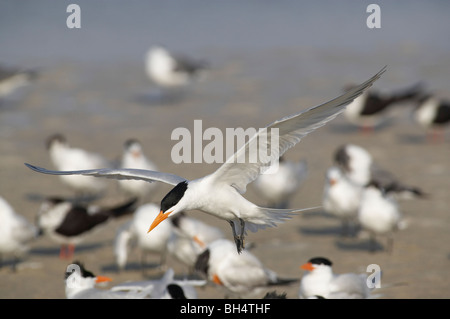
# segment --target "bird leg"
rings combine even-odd
[[[244,240],[245,226],[245,221],[239,218],[240,224],[240,233],[238,236],[236,233],[235,226],[233,221],[229,221],[230,224],[232,229],[234,240],[235,241],[238,253],[240,254],[245,247],[244,246]]]

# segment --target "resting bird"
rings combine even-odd
[[[323,104],[283,118],[258,131],[252,138],[213,173],[190,181],[176,175],[152,171],[131,169],[100,169],[76,171],[52,171],[26,164],[29,168],[41,173],[60,175],[82,175],[123,179],[138,179],[150,181],[159,181],[176,186],[161,200],[161,211],[150,226],[149,231],[153,230],[158,224],[169,217],[173,217],[183,211],[199,210],[225,220],[230,224],[238,253],[244,249],[244,240],[247,230],[254,231],[275,226],[279,223],[291,217],[293,213],[299,212],[306,209],[277,209],[260,207],[249,201],[242,196],[245,192],[248,184],[256,179],[261,172],[307,135],[333,119],[344,110],[345,106],[371,86],[385,71],[385,67],[367,81],[345,93]],[[266,154],[269,149],[271,154]]]
[[[332,263],[329,259],[322,257],[316,257],[311,259],[306,263],[301,266],[301,269],[308,271],[301,278],[299,290],[299,298],[302,299],[312,298],[318,296],[328,299],[367,299],[372,297],[371,294],[375,286],[375,283],[367,284],[368,274],[357,274],[353,273],[337,274],[333,273]]]
[[[450,122],[450,100],[439,98],[430,94],[426,94],[418,100],[418,103],[413,112],[414,120],[427,131],[428,138],[430,142],[436,142],[440,140],[444,140],[444,136],[445,128],[449,126]]]
[[[274,286],[279,286],[286,285],[299,281],[295,279],[280,278],[276,272],[265,267],[259,259],[247,250],[243,251],[240,255],[236,251],[232,241],[224,239],[219,239],[208,245],[204,252],[199,255],[195,267],[196,270],[210,281],[224,288],[228,293],[241,298],[254,298],[263,294],[268,289]]]
[[[17,264],[19,258],[28,252],[30,243],[40,235],[39,230],[23,216],[17,213],[11,205],[2,197],[0,197],[0,267],[1,267],[3,255],[12,255],[14,259],[13,261],[12,268],[15,272]]]
[[[104,208],[94,205],[83,205],[58,197],[49,197],[44,200],[40,207],[37,218],[37,225],[43,233],[47,235],[54,241],[61,244],[59,257],[62,259],[70,259],[73,257],[75,246],[85,240],[86,237],[103,225],[112,218],[116,218],[133,213],[135,208],[136,199],[127,202],[113,207]]]

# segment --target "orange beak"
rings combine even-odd
[[[329,181],[331,186],[335,185],[337,183],[336,179],[330,179],[330,181]]]
[[[162,210],[160,212],[151,225],[148,231],[148,233],[152,230],[159,224],[166,219],[167,219],[172,212],[167,212],[169,213],[164,214]]]
[[[112,279],[108,277],[102,276],[97,276],[96,279],[96,283],[107,282],[112,281]]]
[[[300,266],[300,268],[304,270],[313,271],[314,269],[314,268],[311,262],[307,262],[309,263],[306,263]]]
[[[219,285],[223,285],[222,281],[220,279],[217,274],[214,274],[212,280],[213,282]]]
[[[204,242],[197,237],[199,236],[194,236],[193,239],[197,244],[199,244],[200,247],[204,248],[206,246]]]

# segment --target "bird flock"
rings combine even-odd
[[[450,104],[424,91],[422,84],[383,95],[371,88],[385,73],[384,69],[358,85],[353,85],[337,98],[311,108],[301,108],[293,115],[281,114],[279,119],[266,127],[280,129],[280,142],[274,157],[254,163],[235,162],[242,151],[249,151],[251,141],[211,174],[192,180],[160,171],[137,137],[124,141],[121,159],[108,160],[99,153],[74,146],[64,134],[56,133],[45,141],[52,170],[27,163],[28,168],[41,173],[56,175],[62,185],[73,192],[73,199],[45,195],[33,223],[15,211],[5,198],[0,197],[0,257],[10,256],[12,268],[15,272],[22,259],[26,259],[31,244],[45,235],[60,247],[59,259],[67,260],[67,268],[60,271],[65,283],[61,287],[68,299],[191,299],[198,298],[197,290],[209,285],[219,290],[228,298],[287,298],[281,293],[285,285],[298,285],[298,294],[289,298],[317,299],[377,298],[366,274],[349,273],[335,274],[332,269],[333,262],[326,256],[308,256],[302,266],[303,276],[288,278],[269,268],[252,250],[250,232],[262,231],[294,218],[306,210],[320,211],[340,221],[343,235],[357,241],[364,232],[369,238],[368,250],[373,253],[381,249],[392,255],[396,233],[407,228],[407,221],[401,207],[402,200],[419,200],[430,196],[417,186],[405,184],[377,162],[363,145],[347,144],[338,146],[330,156],[332,164],[324,172],[321,207],[292,207],[292,200],[307,183],[310,167],[304,159],[293,161],[285,158],[284,153],[310,134],[342,113],[352,125],[358,125],[366,135],[379,125],[392,105],[407,103],[415,103],[414,117],[432,136],[431,141],[436,141],[450,119]],[[76,247],[95,232],[101,233],[112,219],[122,222],[110,247],[99,248],[112,250],[117,271],[128,272],[131,251],[138,250],[143,279],[148,277],[147,256],[158,256],[157,276],[152,278],[105,287],[111,278],[93,274],[85,264],[77,259]],[[185,89],[212,68],[206,61],[172,54],[162,46],[154,46],[145,56],[145,71],[163,96]],[[0,72],[0,98],[24,84],[24,71],[10,72]],[[110,206],[97,205],[95,200],[109,196],[107,178],[117,180],[117,189],[126,200]],[[228,232],[191,215],[191,210],[198,210],[226,221]],[[247,185],[252,185],[263,206],[259,206],[243,198]],[[177,278],[169,260],[177,261],[185,270],[182,277]],[[163,198],[155,198],[162,182],[173,187]],[[279,166],[275,174],[261,174],[261,168],[269,167],[275,160]],[[386,238],[386,245],[379,245],[380,238]],[[36,79],[34,74],[26,79]]]

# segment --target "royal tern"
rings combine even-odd
[[[36,79],[38,74],[36,70],[22,70],[15,68],[7,68],[3,66],[0,66],[0,98],[3,98],[14,92],[17,89],[23,86],[27,85],[32,81]]]
[[[121,162],[121,168],[131,168],[151,170],[155,171],[157,168],[155,164],[145,155],[142,144],[136,139],[132,138],[125,141]],[[136,197],[144,200],[155,191],[158,185],[157,183],[148,183],[144,181],[130,180],[119,180],[119,186],[125,193],[133,197]]]
[[[140,299],[149,298],[149,291],[154,288],[151,286],[142,288],[138,291],[131,290],[129,291],[113,291],[110,289],[99,289],[95,286],[98,284],[112,281],[112,279],[104,276],[97,276],[85,268],[83,264],[77,261],[67,266],[65,274],[65,293],[67,299]]]
[[[128,253],[131,248],[132,241],[135,241],[141,255],[141,265],[143,270],[145,270],[145,255],[150,254],[158,254],[160,257],[160,266],[165,265],[167,250],[167,243],[173,231],[173,225],[168,221],[161,223],[161,227],[157,229],[149,234],[147,234],[148,226],[156,217],[159,214],[160,210],[158,206],[152,203],[148,203],[138,207],[134,213],[132,219],[123,224],[117,231],[114,243],[114,253],[117,265],[121,270],[125,268],[128,257]]]
[[[422,86],[420,83],[399,91],[395,91],[389,94],[382,94],[374,90],[368,90],[349,104],[344,113],[349,122],[362,128],[364,133],[372,130],[384,120],[390,108],[395,105],[416,99],[422,92]]]
[[[102,156],[102,155],[79,148],[72,147],[64,136],[60,134],[55,134],[49,137],[48,136],[46,143],[50,158],[54,166],[59,170],[78,170],[99,168],[112,167],[111,163]],[[106,183],[104,181],[90,177],[82,176],[60,176],[62,182],[68,186],[78,194],[83,195],[97,195],[105,191],[106,187]]]
[[[27,164],[29,168],[41,173],[59,175],[81,175],[113,178],[118,179],[135,179],[164,182],[176,186],[162,199],[160,213],[151,225],[149,231],[153,229],[161,222],[170,216],[173,217],[182,211],[199,210],[230,222],[238,253],[244,248],[244,238],[247,230],[255,231],[269,227],[273,227],[291,217],[293,213],[302,211],[306,209],[278,209],[259,207],[243,197],[248,184],[256,179],[260,173],[308,134],[329,122],[344,110],[346,105],[352,101],[367,89],[385,72],[384,68],[367,81],[334,99],[320,105],[283,118],[274,122],[258,132],[252,138],[213,173],[203,177],[189,181],[176,175],[153,171],[130,169],[101,169],[74,171],[53,171]],[[262,149],[271,151],[269,156],[257,156]],[[279,138],[273,138],[272,134]],[[246,160],[247,157],[254,160]]]
[[[293,195],[295,195],[303,183],[307,176],[307,164],[305,160],[297,161],[292,161],[284,159],[285,158],[280,156],[279,163],[275,164],[274,172],[259,175],[253,184],[258,194],[268,203],[268,207],[279,208],[288,208]]]
[[[145,63],[147,75],[154,83],[163,88],[178,88],[183,87],[191,83],[195,79],[199,77],[207,68],[207,64],[205,61],[195,60],[186,56],[176,55],[170,52],[165,48],[161,46],[155,46],[148,49],[145,59]]]
[[[37,226],[54,241],[61,244],[60,251],[60,258],[65,259],[70,259],[73,257],[75,246],[84,240],[93,230],[97,230],[100,226],[105,224],[108,220],[130,214],[134,211],[134,206],[136,199],[127,202],[113,207],[104,208],[94,205],[84,205],[61,198],[57,197],[49,197],[44,200],[39,209],[37,217]]]
[[[373,283],[367,283],[368,275],[366,274],[347,273],[343,274],[334,274],[332,267],[332,263],[329,259],[322,257],[316,257],[311,259],[300,267],[302,269],[308,271],[301,278],[299,290],[299,298],[302,299],[310,298],[319,296],[328,299],[367,299],[372,297],[371,294],[375,286]]]
[[[203,275],[210,281],[224,288],[229,293],[240,298],[254,298],[261,295],[269,289],[274,286],[291,284],[298,281],[298,279],[288,279],[280,278],[277,273],[265,267],[257,257],[247,250],[237,253],[233,242],[226,239],[219,239],[209,244],[205,250],[198,257],[195,267],[196,270]]]
[[[0,267],[1,267],[3,255],[12,255],[14,259],[12,266],[13,270],[16,270],[17,263],[18,259],[28,252],[30,243],[36,238],[38,237],[39,233],[38,229],[23,216],[17,213],[11,205],[2,197],[0,197]]]
[[[418,187],[406,184],[398,179],[390,172],[382,168],[374,162],[372,155],[364,148],[358,145],[352,144],[344,144],[337,149],[334,155],[334,163],[343,171],[347,178],[356,184],[363,186],[367,185],[372,181],[378,184],[387,192],[395,195],[398,199],[423,198],[427,197],[424,191]]]
[[[110,291],[117,292],[115,291],[141,293],[145,291],[148,297],[152,299],[195,299],[199,298],[195,287],[204,286],[208,282],[205,280],[175,279],[175,274],[173,268],[169,268],[161,278],[157,279],[133,282],[126,282],[112,287]]]
[[[416,122],[422,127],[427,130],[427,132],[430,141],[437,142],[440,138],[442,141],[444,137],[443,133],[446,126],[450,125],[450,101],[445,99],[439,98],[430,94],[425,94],[419,101],[413,112],[413,117]]]
[[[358,221],[362,228],[370,233],[370,250],[375,251],[375,241],[377,236],[387,236],[388,242],[387,251],[392,253],[393,245],[393,237],[395,232],[400,229],[402,229],[407,225],[403,219],[397,203],[393,197],[385,194],[383,189],[381,189],[379,185],[373,182],[365,187],[361,199],[358,215]]]
[[[194,271],[195,263],[199,254],[206,248],[208,244],[218,239],[221,239],[225,237],[222,231],[218,228],[210,225],[198,219],[189,216],[185,213],[181,213],[170,219],[174,227],[174,230],[168,243],[168,251],[171,256],[189,268],[190,272]]]
[[[346,177],[338,167],[332,166],[326,172],[322,201],[323,207],[326,212],[340,219],[342,223],[342,231],[344,236],[354,236],[356,233],[358,222],[357,218],[363,187],[354,183]]]

